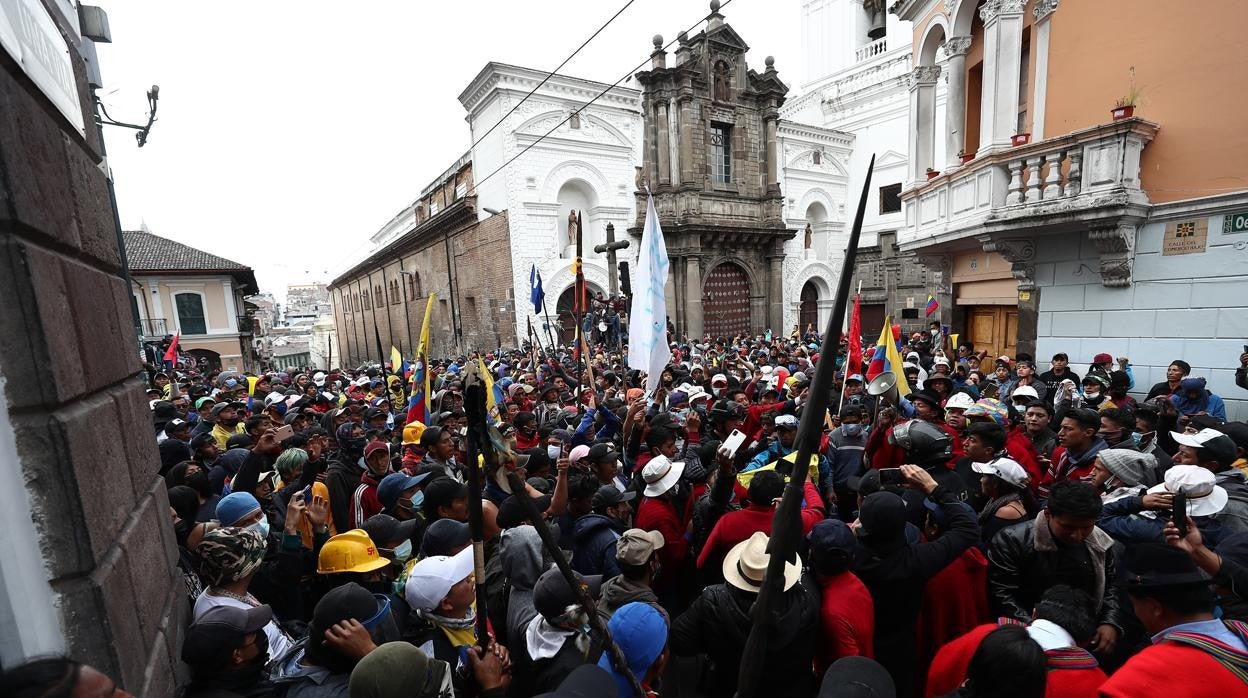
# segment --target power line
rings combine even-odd
[[[470,150],[482,141],[510,116],[530,97],[570,61],[629,7],[636,1],[629,0],[622,7],[558,66],[548,74],[489,129],[472,143]]]
[[[480,186],[504,169],[571,119],[580,115],[583,110],[593,104],[601,98],[650,62],[649,57],[626,73],[583,105],[571,113],[541,136],[526,146],[518,153],[510,158],[482,179],[475,181],[468,193],[475,193]],[[716,12],[712,12],[691,25],[683,34],[687,34],[695,29],[703,22],[708,20]],[[679,41],[680,33],[676,38],[662,46],[662,50],[666,50]],[[726,8],[734,0],[728,0],[720,5],[719,9]]]

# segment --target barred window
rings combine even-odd
[[[710,130],[710,155],[712,179],[715,183],[727,184],[732,182],[732,161],[731,144],[732,126],[716,122],[712,122]]]

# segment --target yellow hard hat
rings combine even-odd
[[[318,558],[317,573],[328,574],[349,572],[364,573],[379,569],[389,564],[389,560],[380,556],[376,546],[367,533],[361,529],[354,529],[332,537],[323,545]]]
[[[412,421],[403,428],[403,434],[402,445],[413,445],[418,444],[426,428],[425,424],[419,421]]]

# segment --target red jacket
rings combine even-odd
[[[697,567],[702,569],[710,560],[721,560],[733,546],[751,537],[753,533],[760,531],[770,536],[776,510],[769,504],[752,504],[743,509],[725,514],[717,521],[697,559]],[[800,512],[803,536],[809,533],[817,523],[827,517],[824,505],[816,487],[807,479],[804,484],[804,497],[806,505]]]
[[[833,577],[819,578],[818,582],[822,590],[821,625],[815,663],[817,675],[822,676],[833,662],[840,658],[850,656],[863,656],[874,659],[874,603],[869,591],[855,575],[847,571]]]
[[[1047,651],[1048,673],[1046,683],[1046,698],[1096,698],[1097,688],[1105,682],[1105,674],[1096,664],[1096,660],[1084,650],[1075,648],[1065,648]],[[925,697],[930,698],[951,693],[957,689],[965,679],[971,658],[982,640],[988,633],[1004,624],[1014,622],[1009,619],[1001,619],[996,623],[990,623],[978,626],[962,636],[946,644],[936,655],[929,668]]]
[[[1005,449],[1010,457],[1023,466],[1030,479],[1030,486],[1034,493],[1046,476],[1046,472],[1040,465],[1037,452],[1034,445],[1028,437],[1023,426],[1017,426],[1008,432]]]
[[[689,544],[685,536],[688,520],[681,517],[670,500],[652,497],[644,497],[638,508],[633,527],[649,531],[658,531],[663,535],[665,542],[664,547],[657,551],[658,558],[665,569],[675,573],[683,568],[683,564],[688,555]],[[686,506],[686,511],[691,511],[692,506]]]
[[[916,666],[921,673],[942,646],[993,618],[988,606],[987,577],[987,558],[979,547],[972,546],[926,583],[917,630],[918,661]]]
[[[1242,696],[1248,694],[1248,685],[1207,652],[1194,646],[1168,641],[1164,641],[1146,648],[1131,658],[1100,687],[1099,695],[1104,698],[1200,698],[1214,696]]]
[[[871,468],[879,469],[896,468],[907,462],[905,450],[891,444],[888,437],[893,428],[910,420],[901,420],[887,430],[873,429],[869,437],[865,449],[865,458]],[[951,436],[953,443],[953,449],[955,454],[961,449],[960,442],[961,437],[955,429],[941,421],[928,422],[941,429]],[[951,469],[956,460],[952,459],[945,466]]]
[[[370,473],[366,473],[361,476],[359,485],[352,496],[350,506],[350,516],[355,528],[362,528],[365,521],[383,510],[377,495],[377,488],[379,481]]]

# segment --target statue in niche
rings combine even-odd
[[[730,98],[730,70],[728,64],[723,61],[718,61],[714,68],[714,100],[718,102],[727,102]]]
[[[811,224],[808,222],[805,228],[804,249],[811,249],[813,241],[813,232]]]
[[[572,210],[569,214],[568,219],[568,244],[575,247],[577,240],[577,234],[578,216],[576,211]]]

